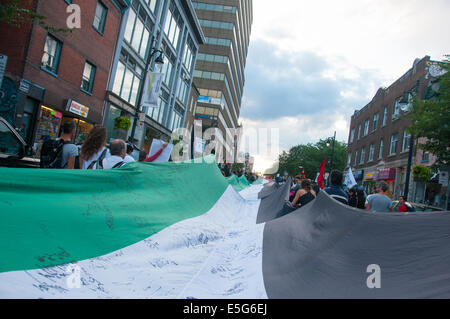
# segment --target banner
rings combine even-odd
[[[143,93],[141,106],[145,109],[146,108],[153,108],[158,107],[158,100],[160,93],[162,82],[163,77],[163,73],[154,73],[152,72],[148,74],[144,87],[144,91]]]
[[[344,184],[350,189],[357,185],[357,183],[352,172],[351,168],[349,166],[348,172],[345,178]]]

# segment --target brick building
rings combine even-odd
[[[94,124],[101,124],[103,119],[106,91],[123,13],[129,4],[127,0],[110,0],[94,1],[90,0],[56,1],[34,0],[30,9],[41,15],[46,17],[45,23],[56,28],[67,28],[67,20],[71,13],[67,13],[68,4],[74,4],[79,6],[81,13],[81,28],[73,29],[73,33],[52,32],[37,24],[23,26],[19,28],[4,23],[0,24],[0,53],[9,56],[2,91],[7,92],[1,100],[0,116],[6,117],[21,133],[30,146],[42,136],[47,135],[53,138],[59,137],[61,125],[67,121],[74,121],[77,128],[74,142],[81,142]]]
[[[346,171],[350,166],[359,185],[363,185],[368,193],[372,191],[376,182],[383,180],[389,184],[389,195],[396,200],[398,196],[403,194],[405,183],[409,152],[410,136],[406,130],[410,123],[409,119],[400,117],[402,113],[399,102],[404,98],[410,101],[414,92],[420,99],[424,98],[430,84],[430,78],[428,71],[430,64],[430,57],[426,56],[422,59],[416,59],[411,69],[387,88],[380,88],[377,92],[372,101],[352,115],[351,120],[348,144]],[[413,149],[412,165],[416,160],[416,153]],[[410,196],[413,191],[410,183]]]

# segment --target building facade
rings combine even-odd
[[[191,1],[185,0],[133,0],[129,10],[125,13],[121,28],[112,69],[112,75],[106,98],[106,113],[103,124],[107,127],[109,139],[116,138],[119,133],[114,127],[116,118],[124,116],[130,119],[134,127],[128,131],[126,139],[133,140],[134,144],[148,152],[154,137],[168,141],[173,130],[183,126],[189,107],[189,97],[193,81],[194,68],[199,45],[204,42],[204,37],[193,7]],[[138,106],[147,66],[149,72],[163,72],[162,85],[157,107],[144,109]],[[156,69],[155,60],[160,53],[164,63],[161,70]]]
[[[94,124],[101,124],[104,116],[104,100],[123,13],[129,5],[126,0],[112,0],[92,1],[88,0],[66,1],[42,1],[34,0],[29,9],[45,17],[45,23],[56,29],[60,28],[68,30],[67,21],[69,14],[67,10],[68,5],[75,4],[80,8],[81,28],[75,28],[71,33],[58,31],[53,29],[48,30],[39,24],[26,24],[19,28],[3,23],[0,27],[0,53],[8,56],[8,62],[2,86],[2,95],[0,116],[7,118],[31,146],[43,137],[57,138],[60,134],[60,127],[67,121],[73,121],[76,125],[75,143],[81,143]]]
[[[351,118],[347,155],[346,171],[351,167],[358,185],[363,185],[367,193],[371,193],[377,181],[385,181],[389,186],[388,194],[394,199],[403,194],[404,190],[410,149],[410,136],[406,130],[410,124],[410,120],[401,116],[405,110],[401,110],[400,101],[407,99],[409,103],[414,92],[420,99],[424,98],[430,85],[429,67],[431,63],[430,58],[427,56],[422,59],[416,59],[411,69],[407,71],[404,75],[387,88],[380,88],[372,100],[360,110],[356,111]],[[408,199],[414,193],[411,175]],[[416,160],[416,146],[412,152],[412,165]]]
[[[194,74],[194,80],[200,94],[195,115],[196,119],[202,121],[203,131],[212,127],[220,129],[225,140],[226,138],[226,128],[239,129],[239,118],[245,80],[244,74],[253,18],[253,0],[197,0],[192,2],[206,38],[206,43],[200,47]],[[230,141],[236,141],[237,136],[227,136]]]

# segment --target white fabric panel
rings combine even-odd
[[[75,263],[75,273],[66,265],[37,270],[0,273],[0,298],[182,298],[186,297],[201,298],[267,298],[262,277],[262,242],[263,227],[255,224],[260,200],[246,200],[230,186],[211,210],[204,215],[177,223],[140,242],[107,255]],[[260,187],[252,185],[243,195],[254,198],[254,193],[259,192]],[[76,269],[79,269],[81,288],[68,288],[77,284]]]

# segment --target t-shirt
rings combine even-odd
[[[307,193],[303,195],[300,197],[299,198],[297,205],[300,205],[302,207],[309,203],[310,202],[315,199],[315,197],[311,192],[307,192]]]
[[[389,211],[392,206],[392,202],[390,198],[384,195],[378,194],[373,194],[368,196],[366,200],[366,204],[370,204],[370,209],[374,211],[382,212],[386,212]]]
[[[125,163],[134,162],[135,162],[135,159],[131,156],[127,154],[123,160]]]
[[[78,151],[78,147],[74,144],[65,144],[63,147],[62,155],[62,159],[61,164],[63,168],[66,168],[66,166],[70,157],[74,157],[78,156],[79,152]]]
[[[113,155],[109,157],[104,159],[103,162],[103,168],[106,169],[111,169],[117,164],[121,162],[124,162],[124,160],[122,157],[114,155]]]
[[[83,169],[87,169],[89,166],[93,161],[97,161],[105,149],[107,149],[107,151],[105,155],[105,158],[112,156],[110,154],[109,148],[108,150],[106,147],[102,147],[97,153],[92,156],[92,158],[86,161],[87,160],[83,160]],[[96,169],[96,165],[94,165],[93,169]]]

